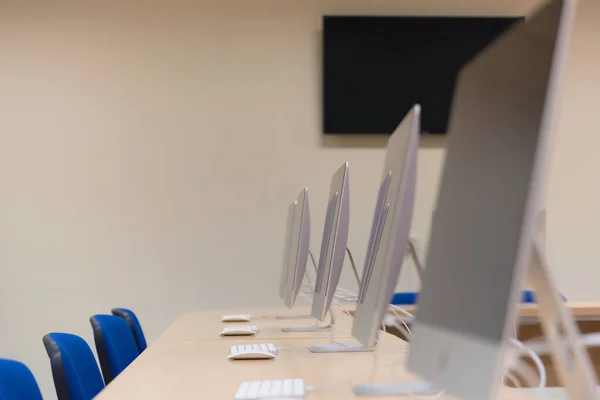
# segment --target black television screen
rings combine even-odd
[[[323,126],[325,134],[392,133],[403,117],[416,102],[422,106],[422,132],[446,133],[457,74],[465,64],[515,22],[523,19],[516,17],[397,17],[373,16],[325,16],[323,42]]]

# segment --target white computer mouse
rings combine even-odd
[[[258,330],[257,327],[253,326],[240,326],[238,327],[225,327],[220,333],[221,336],[252,336],[256,334]]]
[[[236,315],[224,315],[221,320],[223,322],[248,322],[252,319],[252,315],[248,314],[240,314]]]

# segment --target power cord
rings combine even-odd
[[[515,388],[521,388],[521,384],[519,380],[512,372],[508,371],[506,371],[502,381],[504,383],[505,380],[512,384]]]
[[[409,312],[402,308],[398,306],[390,303],[388,307],[396,310],[399,311],[411,320],[415,320],[415,316]]]
[[[377,344],[392,350],[403,352],[407,353],[407,350],[405,349],[396,348],[385,344],[378,339],[376,339],[376,342]],[[382,325],[382,330],[385,334],[387,332],[386,327],[384,322]]]
[[[542,338],[538,339],[532,339],[525,342],[524,343],[529,349],[533,350],[536,354],[541,355],[550,354],[552,350],[549,344]],[[600,333],[591,333],[580,335],[580,339],[583,345],[587,347],[600,347]],[[561,343],[561,345],[567,345],[566,341],[565,343]]]
[[[394,327],[400,331],[406,338],[411,338],[412,336],[412,332],[409,327],[407,323],[405,322],[404,318],[399,315],[393,308],[389,309],[398,317],[403,326],[394,324]],[[404,311],[407,313],[409,312]]]
[[[536,367],[538,374],[538,383],[537,387],[540,389],[545,388],[547,380],[546,371],[544,364],[538,354],[533,349],[516,339],[512,338],[508,341],[516,351],[516,355],[509,361],[508,370],[516,368],[521,376],[523,377],[530,386],[535,386],[536,375],[529,366],[529,365],[520,361],[521,357],[525,355],[532,359]]]

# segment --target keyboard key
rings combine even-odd
[[[294,379],[293,382],[293,391],[292,395],[298,397],[304,396],[305,392],[304,381],[301,379]]]
[[[249,382],[243,382],[239,387],[235,395],[235,399],[238,400],[243,400],[247,398],[248,389],[249,389],[251,383]]]
[[[270,380],[247,382],[243,382],[236,393],[235,399],[238,400],[276,399],[281,400],[283,399],[290,400],[294,399],[299,400],[305,399],[306,391],[305,392],[304,381],[301,379],[289,379],[285,380]],[[285,390],[289,388],[293,391],[287,394]]]
[[[261,398],[269,396],[271,388],[272,381],[263,381],[260,387],[260,389],[258,393],[258,397]]]
[[[277,381],[273,381],[271,385],[271,391],[270,395],[273,397],[282,395],[281,394],[282,384],[282,381],[280,380],[275,380]]]
[[[259,391],[262,381],[255,381],[253,382],[252,382],[248,390],[248,391],[247,395],[249,399],[257,399]]]
[[[284,396],[291,396],[292,392],[292,381],[291,379],[287,379],[283,381],[282,389],[282,393],[280,393]]]

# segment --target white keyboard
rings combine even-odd
[[[239,387],[235,395],[235,400],[254,400],[267,399],[292,400],[305,399],[306,391],[303,379],[287,379],[285,380],[273,380],[253,381],[243,382]]]
[[[237,360],[256,359],[273,359],[278,354],[278,350],[273,344],[269,343],[265,344],[236,345],[230,346],[230,354],[227,359]]]
[[[255,335],[259,330],[257,326],[253,325],[249,325],[245,326],[230,326],[224,327],[220,334],[222,336],[242,336]]]

